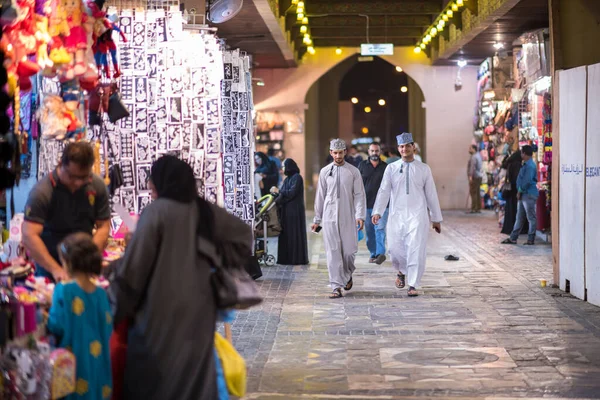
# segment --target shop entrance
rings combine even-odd
[[[310,88],[306,96],[305,102],[308,106],[306,113],[306,165],[308,176],[315,178],[326,163],[328,154],[328,144],[331,139],[338,137],[346,141],[348,146],[355,145],[360,153],[366,153],[370,142],[380,142],[386,155],[393,156],[396,149],[395,136],[403,132],[411,132],[419,145],[424,162],[426,152],[424,95],[418,84],[406,74],[400,65],[396,66],[381,58],[375,57],[370,61],[359,61],[359,55],[353,55],[335,66],[317,80]],[[307,196],[308,203],[311,208],[314,191],[309,189]]]

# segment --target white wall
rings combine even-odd
[[[557,103],[560,108],[559,130],[563,135],[564,140],[559,141],[560,165],[553,168],[560,168],[559,203],[560,289],[566,290],[567,279],[570,285],[570,293],[583,300],[585,296],[584,242],[585,236],[585,147],[587,102],[586,93],[586,67],[574,69],[560,72],[559,87],[560,96]]]
[[[586,216],[585,231],[585,280],[589,302],[600,307],[600,245],[600,229],[598,229],[598,221],[600,221],[600,208],[595,203],[600,197],[600,178],[598,174],[600,167],[600,136],[598,132],[600,125],[600,73],[600,64],[588,67],[588,90],[586,152],[586,187],[585,212]]]
[[[401,66],[407,74],[418,83],[424,94],[426,105],[426,124],[427,160],[432,169],[438,190],[442,208],[447,209],[464,208],[468,193],[468,184],[466,176],[466,165],[468,157],[468,146],[472,140],[474,107],[476,102],[476,68],[470,67],[462,69],[463,89],[455,92],[454,85],[459,67],[432,67],[424,54],[415,55],[411,48],[395,48],[395,55],[382,57],[392,64]],[[256,110],[303,109],[306,95],[311,86],[323,75],[345,58],[356,53],[356,48],[343,48],[343,56],[336,56],[334,48],[318,48],[316,55],[307,55],[299,67],[292,69],[254,69],[254,76],[264,80],[266,86],[255,88],[254,97]],[[301,170],[305,170],[304,165],[300,165]]]

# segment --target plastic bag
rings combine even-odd
[[[245,361],[232,345],[222,336],[217,332],[215,332],[215,343],[214,345],[222,365],[228,390],[233,396],[241,397],[245,395],[246,391],[247,373]]]

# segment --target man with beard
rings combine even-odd
[[[363,230],[366,211],[365,206],[366,198],[363,184],[359,170],[345,161],[346,146],[343,140],[335,139],[330,142],[330,152],[334,162],[321,169],[315,202],[315,214],[312,232],[318,232],[321,224],[324,232],[324,241],[327,257],[330,285],[332,289],[331,299],[342,298],[342,288],[349,290],[353,287],[352,275],[355,269],[354,261],[358,246],[357,228]]]
[[[441,233],[442,216],[435,184],[429,166],[415,159],[414,154],[415,149],[412,134],[404,133],[397,137],[398,145],[402,160],[387,166],[372,214],[372,222],[377,225],[390,202],[390,216],[387,234],[393,266],[397,273],[395,285],[400,289],[405,287],[407,276],[409,285],[408,296],[418,296],[417,289],[425,269],[428,227],[431,220],[434,231]]]
[[[386,259],[386,227],[388,216],[387,206],[384,215],[380,220],[379,224],[375,225],[372,222],[372,212],[385,171],[388,164],[381,161],[381,147],[379,143],[372,143],[368,148],[369,159],[361,162],[358,167],[362,177],[366,193],[367,207],[367,218],[365,222],[366,241],[370,254],[369,263],[376,263],[380,266]]]

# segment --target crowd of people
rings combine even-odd
[[[67,144],[58,166],[32,189],[25,210],[23,243],[36,265],[36,274],[57,283],[48,317],[48,330],[57,336],[60,347],[69,348],[77,358],[78,387],[93,398],[161,399],[222,398],[218,392],[219,361],[215,354],[213,341],[218,312],[211,286],[211,255],[198,246],[199,237],[221,245],[230,258],[242,264],[252,253],[252,229],[242,221],[199,197],[192,167],[172,155],[163,156],[153,163],[148,184],[154,201],[144,210],[122,258],[109,267],[110,287],[105,291],[96,287],[93,278],[103,272],[101,252],[107,244],[111,214],[108,193],[103,181],[92,173],[94,150],[89,143],[80,142]],[[383,156],[380,143],[371,143],[364,158],[352,146],[348,152],[344,141],[335,138],[330,144],[330,162],[320,171],[316,193],[314,219],[310,229],[317,234],[322,229],[331,291],[328,298],[337,299],[352,288],[359,233],[364,228],[370,263],[383,264],[389,252],[394,272],[394,284],[399,290],[408,286],[408,296],[416,296],[425,268],[427,242],[430,228],[440,234],[443,220],[435,184],[430,168],[418,158],[418,148],[409,132],[397,136],[399,160]],[[309,264],[303,178],[296,162],[289,158],[278,164],[273,154],[256,153],[255,160],[261,195],[275,195],[282,231],[279,239],[278,264],[303,265]],[[507,213],[503,232],[511,235],[501,243],[514,244],[528,222],[528,245],[535,244],[537,173],[531,146],[526,146],[506,156],[502,166],[506,171],[504,190]],[[471,212],[480,213],[481,162],[476,146],[471,146],[467,171],[474,203]],[[280,178],[280,167],[285,179]]]
[[[106,291],[96,286],[94,280],[103,270],[102,252],[106,245],[109,232],[107,226],[111,216],[108,194],[103,182],[92,173],[95,152],[89,143],[78,142],[67,145],[57,168],[32,189],[26,206],[23,230],[24,244],[36,266],[36,274],[56,282],[47,323],[48,330],[57,337],[57,346],[68,349],[75,355],[77,372],[76,393],[69,397],[93,399],[223,399],[227,394],[217,389],[219,360],[215,357],[214,338],[218,312],[211,284],[211,269],[215,255],[198,245],[200,237],[217,244],[225,256],[241,264],[252,255],[252,230],[244,222],[198,196],[193,170],[188,164],[173,156],[162,156],[152,165],[149,183],[154,201],[144,210],[122,258],[108,268],[110,285]]]
[[[500,168],[500,195],[504,202],[504,212],[501,233],[509,235],[507,239],[503,240],[501,244],[517,244],[517,239],[521,233],[527,233],[528,238],[524,245],[535,245],[537,222],[536,206],[539,193],[537,186],[538,176],[536,164],[533,158],[535,149],[530,145],[524,145],[519,149],[513,151],[514,139],[509,135],[503,153],[503,158]],[[471,208],[468,212],[472,214],[481,213],[482,204],[481,191],[482,180],[485,174],[482,157],[477,145],[471,145],[468,150],[470,155],[467,166],[467,175],[469,182],[469,190],[471,201]]]

